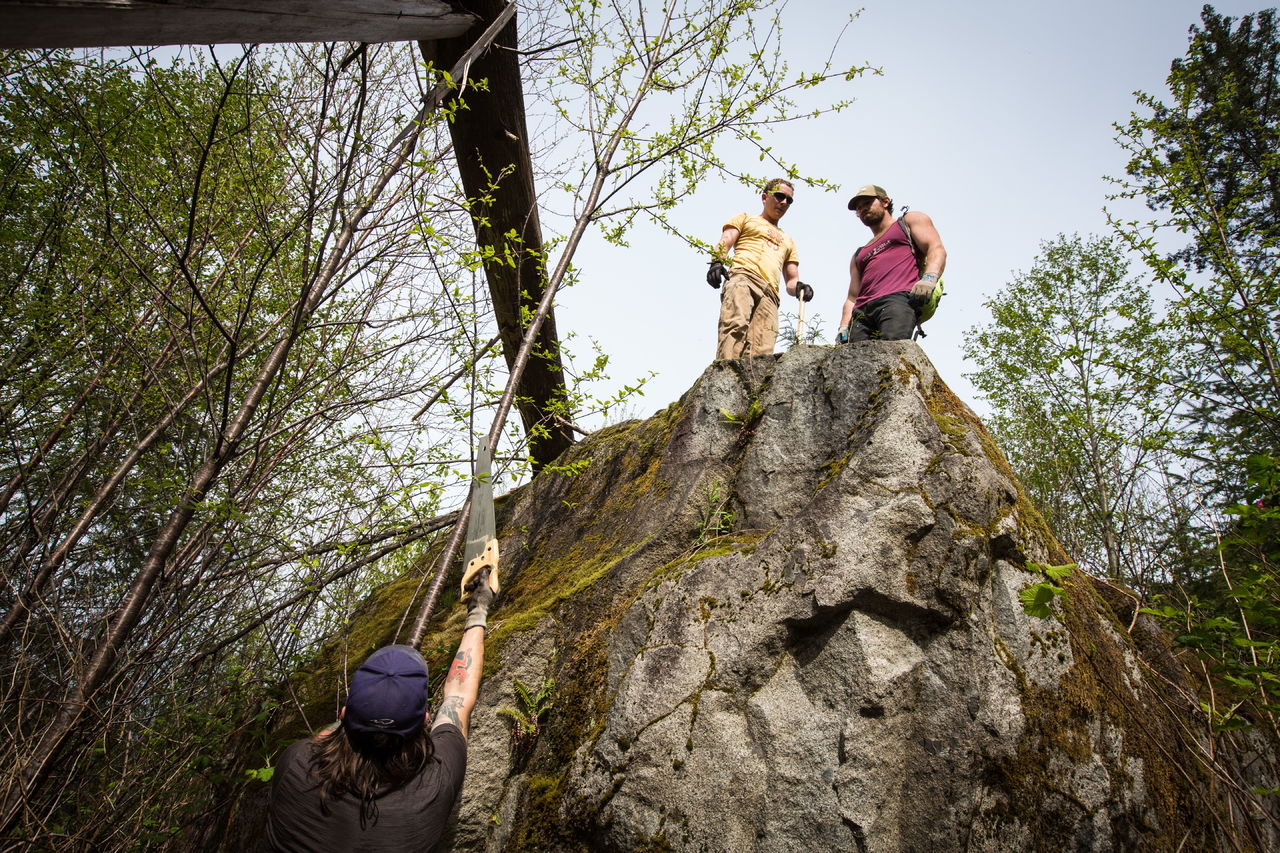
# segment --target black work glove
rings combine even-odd
[[[487,617],[489,608],[493,601],[495,594],[489,583],[489,573],[487,569],[480,572],[472,584],[468,584],[468,594],[467,598],[468,614],[463,632],[477,625],[487,628]]]
[[[723,281],[728,278],[728,273],[724,266],[723,262],[716,260],[710,263],[708,272],[706,278],[708,284],[715,289],[719,289]]]
[[[805,302],[809,302],[813,300],[814,292],[811,286],[802,282],[798,282],[796,286],[796,294],[797,298]]]

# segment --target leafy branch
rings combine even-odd
[[[1054,617],[1052,605],[1056,598],[1065,594],[1067,590],[1062,583],[1076,567],[1075,563],[1057,566],[1040,564],[1028,561],[1027,568],[1044,576],[1044,580],[1030,585],[1018,593],[1024,610],[1028,615],[1038,618],[1045,619]]]

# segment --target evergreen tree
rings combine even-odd
[[[1244,462],[1251,454],[1280,454],[1280,182],[1280,36],[1274,9],[1233,20],[1204,6],[1201,27],[1193,27],[1186,57],[1174,60],[1168,79],[1170,102],[1140,93],[1139,101],[1149,114],[1132,116],[1117,138],[1131,156],[1120,195],[1143,199],[1157,217],[1147,222],[1117,222],[1118,230],[1143,257],[1160,282],[1171,286],[1176,296],[1170,307],[1170,320],[1191,357],[1164,378],[1187,391],[1185,452],[1199,463],[1220,503],[1232,503],[1245,489]],[[1176,251],[1164,252],[1157,240],[1178,245]]]
[[[1280,527],[1276,512],[1276,461],[1280,454],[1280,32],[1275,9],[1233,19],[1204,6],[1199,27],[1193,25],[1187,55],[1173,62],[1168,79],[1170,102],[1139,94],[1145,113],[1118,127],[1120,143],[1131,156],[1120,197],[1143,199],[1156,216],[1145,222],[1112,220],[1118,233],[1139,253],[1160,283],[1172,289],[1167,326],[1184,356],[1170,365],[1151,365],[1151,374],[1186,397],[1174,443],[1187,469],[1202,486],[1204,509],[1177,533],[1185,542],[1188,530],[1198,534],[1201,546],[1185,548],[1186,559],[1154,612],[1168,619],[1182,645],[1202,651],[1209,667],[1203,707],[1215,731],[1261,724],[1277,734],[1280,649],[1280,613],[1274,605],[1280,593],[1274,546]]]

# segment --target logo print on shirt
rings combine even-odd
[[[871,248],[865,256],[865,262],[868,262],[884,250],[889,247],[890,242],[887,238]]]

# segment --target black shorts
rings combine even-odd
[[[910,297],[910,291],[900,291],[876,298],[854,312],[849,330],[849,341],[878,340],[903,340],[910,339],[917,325],[917,312]]]

